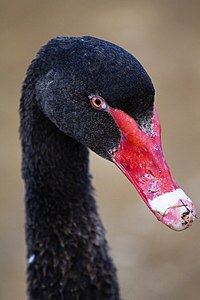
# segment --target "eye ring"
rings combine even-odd
[[[99,110],[104,109],[108,108],[107,107],[107,105],[104,99],[100,96],[91,96],[89,97],[91,102],[91,103],[94,108]]]

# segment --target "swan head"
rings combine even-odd
[[[174,181],[162,152],[160,124],[154,102],[154,88],[150,77],[135,57],[120,47],[102,40],[90,37],[74,38],[59,37],[52,40],[39,51],[28,72],[34,70],[35,78],[35,100],[42,111],[61,131],[89,148],[99,155],[115,163],[135,187],[149,208],[159,220],[170,228],[179,231],[187,228],[193,223],[196,213],[192,202]]]

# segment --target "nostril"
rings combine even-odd
[[[155,177],[153,173],[150,169],[147,169],[147,174],[151,177]]]

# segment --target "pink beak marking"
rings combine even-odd
[[[155,107],[152,123],[152,132],[151,134],[144,131],[139,128],[137,122],[123,111],[107,106],[107,111],[113,118],[121,133],[121,139],[118,149],[113,150],[111,155],[113,161],[126,176],[135,187],[142,198],[151,211],[153,212],[157,219],[170,228],[179,231],[186,229],[192,224],[196,216],[195,207],[190,199],[178,185],[174,181],[168,166],[164,158],[161,143],[161,129],[159,120]]]

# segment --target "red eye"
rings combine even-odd
[[[98,96],[93,96],[89,99],[91,100],[91,105],[92,103],[93,107],[100,110],[101,109],[106,109],[107,106],[105,101],[102,97]]]

